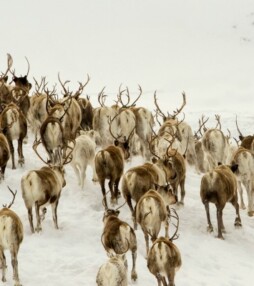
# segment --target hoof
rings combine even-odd
[[[136,281],[138,277],[136,271],[133,271],[131,274],[131,279],[134,281]]]
[[[216,237],[222,240],[224,240],[224,237],[221,235],[219,235]]]
[[[213,233],[213,227],[212,226],[208,226],[207,228],[207,232],[211,233],[212,231]]]
[[[254,217],[254,211],[248,211],[248,216],[252,217],[253,215]]]
[[[242,225],[240,219],[237,218],[235,221],[234,226],[237,228],[242,227]]]

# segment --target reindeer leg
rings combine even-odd
[[[180,204],[184,205],[182,204],[184,204],[185,190],[185,177],[182,181],[181,179],[180,185],[181,195],[181,199]]]
[[[42,230],[41,226],[40,213],[39,214],[40,207],[38,201],[36,201],[35,204],[35,209],[37,221],[37,226],[35,230],[38,232]]]
[[[241,181],[237,181],[238,189],[238,191],[240,195],[240,205],[241,209],[246,209],[246,208],[243,198],[243,191]]]
[[[99,182],[100,184],[103,197],[103,204],[106,210],[107,209],[108,209],[107,201],[106,196],[105,183],[105,179],[101,179]]]
[[[34,232],[33,220],[32,207],[30,208],[28,208],[28,215],[30,226],[31,232],[34,233],[35,231]]]
[[[146,244],[146,258],[147,260],[149,249],[149,236],[147,232],[143,229],[142,228],[143,231]]]
[[[51,202],[52,213],[53,221],[56,229],[59,229],[58,225],[57,210],[59,199],[56,199],[56,201],[52,203]]]
[[[13,279],[15,283],[14,286],[21,286],[19,279],[18,270],[18,260],[17,258],[18,248],[13,245],[12,246],[10,250],[11,254],[11,261],[13,269]]]
[[[136,269],[136,265],[137,251],[137,247],[135,247],[131,250],[132,252],[132,264],[131,279],[134,281],[136,281],[138,276],[137,277]]]
[[[252,192],[251,183],[249,180],[246,184],[246,188],[248,200],[248,216],[253,216],[253,203]]]
[[[80,168],[80,175],[81,187],[83,190],[85,181],[86,177],[86,174],[87,164],[84,164],[83,168]]]
[[[23,144],[23,137],[21,140],[19,137],[18,142],[18,155],[19,157],[18,162],[22,167],[24,163],[25,162],[23,154],[23,146],[22,148]]]
[[[4,248],[0,247],[0,268],[2,268],[2,282],[6,282],[6,260],[3,249]]]
[[[167,217],[164,223],[165,223],[165,237],[168,238],[169,238],[169,222]]]
[[[116,198],[114,192],[114,183],[111,177],[108,184],[108,185],[111,195],[111,204],[114,206],[116,203]]]
[[[158,286],[161,286],[162,280],[162,275],[161,277],[160,273],[157,273],[155,276],[157,280],[158,284]],[[167,285],[166,284],[166,286],[167,286]]]
[[[234,225],[236,226],[234,227],[240,227],[242,226],[241,221],[239,209],[239,205],[237,201],[237,197],[234,197],[231,201],[231,202],[234,207],[236,211],[236,216]]]
[[[175,269],[173,268],[169,270],[168,278],[169,284],[167,285],[171,286],[175,286],[174,280],[175,278]]]
[[[212,232],[213,230],[213,228],[210,217],[209,203],[208,201],[204,203],[207,217],[208,227],[207,225],[207,230],[208,232]]]
[[[8,139],[8,141],[10,149],[12,162],[12,169],[16,169],[15,163],[15,159],[14,150],[13,143],[11,139]]]
[[[217,211],[217,215],[218,231],[218,238],[223,239],[224,239],[222,233],[223,219],[222,221],[223,210],[222,212],[223,208],[217,205],[216,204]]]
[[[166,278],[163,276],[161,276],[161,279],[163,286],[168,286],[167,281],[166,283]],[[170,284],[169,286],[171,286]]]

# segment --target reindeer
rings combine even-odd
[[[107,209],[104,214],[103,220],[104,224],[104,228],[101,240],[104,247],[107,253],[120,255],[125,254],[129,249],[132,253],[132,266],[131,277],[134,282],[137,278],[136,268],[137,248],[137,243],[136,236],[134,231],[129,224],[119,219],[118,216],[120,212],[119,210]]]
[[[175,284],[174,280],[176,271],[178,271],[182,264],[181,255],[179,250],[177,246],[172,242],[172,237],[171,239],[163,237],[159,237],[161,238],[156,239],[153,244],[148,254],[147,262],[147,266],[149,270],[156,278],[159,286],[163,285],[166,286],[174,286]]]
[[[128,286],[127,269],[127,261],[124,254],[120,255],[115,255],[110,257],[108,261],[101,266],[98,271],[96,278],[96,282],[98,286]]]
[[[58,229],[57,209],[62,189],[66,184],[64,176],[65,172],[63,166],[70,162],[71,152],[70,152],[61,165],[51,165],[46,162],[39,154],[37,150],[40,141],[34,141],[33,148],[35,152],[42,161],[48,165],[43,167],[38,170],[31,170],[26,174],[22,176],[21,180],[22,196],[25,204],[28,211],[28,217],[32,234],[36,231],[38,232],[42,230],[41,223],[42,218],[40,214],[40,209],[45,214],[46,210],[45,205],[50,203],[52,208],[52,213],[54,224],[56,229]],[[32,209],[34,205],[35,207],[36,217],[37,221],[37,225],[34,230],[33,219]]]
[[[92,123],[93,125],[93,113],[94,109],[90,101],[90,99],[87,95],[86,98],[78,98],[78,100],[77,100],[81,108],[82,117],[81,124],[81,128],[84,130],[89,130],[93,128]]]
[[[240,195],[240,206],[243,210],[244,209],[246,208],[244,202],[243,197],[243,193],[242,184],[245,188],[247,193],[248,203],[248,215],[253,217],[254,213],[254,181],[253,177],[254,173],[254,155],[250,150],[243,148],[245,147],[240,146],[234,154],[232,162],[232,164],[237,164],[238,168],[236,172],[235,172],[237,179],[238,190]]]
[[[165,186],[170,180],[176,178],[176,173],[173,168],[171,160],[168,156],[161,157],[154,153],[151,148],[152,142],[150,140],[149,145],[151,152],[154,156],[152,159],[152,163],[148,162],[142,165],[131,168],[125,172],[122,179],[122,183],[121,187],[122,193],[130,209],[132,216],[135,230],[137,229],[137,225],[135,216],[135,212],[132,203],[133,199],[137,204],[140,199],[145,193],[151,189],[155,189],[156,185]]]
[[[41,141],[49,156],[49,162],[54,165],[59,164],[61,164],[62,158],[63,157],[62,150],[66,147],[67,143],[66,137],[65,139],[64,136],[64,132],[63,127],[61,123],[61,119],[56,118],[52,116],[48,116],[46,120],[42,123],[40,130]]]
[[[149,249],[149,235],[153,243],[156,240],[161,229],[162,222],[165,226],[165,237],[169,237],[169,220],[168,222],[169,214],[169,205],[176,203],[176,197],[173,192],[169,185],[165,186],[159,186],[157,190],[151,189],[142,196],[138,202],[136,206],[136,220],[141,226],[142,230],[144,234],[146,245],[146,250],[147,256]]]
[[[70,164],[74,170],[76,175],[78,179],[78,182],[82,189],[84,188],[84,184],[86,175],[86,170],[88,165],[92,166],[93,172],[93,181],[97,181],[98,180],[95,169],[95,162],[94,162],[96,150],[96,145],[95,141],[91,137],[93,136],[91,132],[89,130],[89,133],[83,132],[75,140],[75,146],[72,153],[72,160]]]
[[[241,142],[240,145],[241,147],[242,145],[242,147],[252,151],[253,153],[254,149],[254,135],[250,135],[244,136],[240,130],[237,122],[237,116],[236,119],[236,124],[237,130],[239,134],[239,138]]]
[[[3,179],[4,181],[4,176],[7,163],[10,157],[10,151],[8,142],[4,134],[2,133],[0,133],[0,166],[1,170],[0,175],[0,183]]]
[[[22,286],[19,279],[18,266],[18,252],[24,236],[23,227],[22,223],[19,217],[15,212],[10,209],[14,202],[17,191],[15,193],[8,187],[13,196],[13,200],[8,206],[4,205],[0,212],[0,230],[1,228],[0,235],[0,268],[2,268],[2,282],[6,282],[6,268],[7,268],[5,255],[4,254],[4,250],[9,249],[11,254],[11,261],[13,269],[13,279],[15,283],[14,286]]]
[[[209,205],[210,202],[215,204],[217,211],[218,234],[218,238],[224,239],[222,233],[225,230],[223,222],[223,210],[227,202],[229,202],[235,207],[236,213],[235,226],[240,228],[241,224],[237,194],[237,183],[236,178],[234,174],[237,171],[238,165],[219,165],[211,171],[204,174],[201,180],[200,192],[201,200],[205,207],[207,217],[208,225],[207,231],[212,232],[213,228],[210,218]]]
[[[112,136],[115,139],[114,144],[107,147],[97,152],[95,159],[95,168],[99,183],[100,183],[101,189],[103,195],[104,201],[104,205],[106,209],[108,208],[106,196],[105,184],[105,180],[109,178],[109,187],[111,195],[111,202],[113,205],[117,203],[117,200],[119,192],[118,187],[124,168],[124,160],[126,160],[130,157],[129,146],[129,141],[133,133],[133,131],[129,134],[128,138],[124,138],[124,141],[120,141],[112,132],[111,127],[114,117],[110,123],[109,129]]]
[[[23,165],[25,161],[23,153],[23,141],[27,133],[27,123],[26,119],[24,115],[19,108],[15,103],[9,103],[4,109],[0,115],[0,128],[7,139],[9,144],[11,154],[12,162],[12,169],[16,169],[14,152],[13,141],[14,140],[18,140],[18,154],[19,158],[18,161],[21,166]]]
[[[111,122],[111,130],[113,130],[113,134],[116,134],[118,129],[117,128],[117,124],[116,120],[112,122],[110,119],[115,117],[118,112],[118,108],[117,106],[109,107],[105,105],[106,96],[104,92],[105,88],[105,86],[100,92],[98,95],[98,101],[100,105],[101,106],[94,109],[93,119],[93,123],[92,125],[94,130],[98,132],[101,138],[102,145],[102,149],[114,143],[114,139],[110,133],[109,128],[109,122]]]
[[[39,131],[42,124],[46,119],[48,115],[48,107],[49,103],[48,103],[55,94],[55,88],[50,92],[46,87],[47,83],[46,82],[46,77],[42,77],[40,82],[39,84],[35,78],[34,77],[35,85],[35,90],[34,94],[30,97],[30,106],[27,117],[29,123],[31,127],[33,134],[34,132],[37,137],[38,130]]]
[[[194,165],[198,172],[198,168],[197,161],[195,149],[195,139],[194,135],[190,126],[184,119],[180,120],[177,117],[182,111],[186,103],[186,95],[184,91],[182,94],[183,100],[182,104],[180,108],[175,110],[172,114],[167,113],[167,115],[163,113],[158,104],[157,99],[156,90],[154,96],[154,103],[156,107],[156,119],[159,115],[163,120],[162,126],[159,122],[160,128],[158,132],[158,136],[163,137],[170,140],[168,136],[170,134],[176,134],[176,139],[174,142],[173,147],[180,153],[186,157],[188,163],[192,166]],[[164,140],[162,140],[162,144],[166,144]]]

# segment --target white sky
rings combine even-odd
[[[98,92],[106,85],[106,93],[115,95],[120,84],[127,85],[134,96],[137,92],[137,84],[141,85],[144,91],[143,101],[152,99],[153,93],[157,89],[160,102],[166,111],[170,111],[180,104],[182,90],[187,94],[187,111],[197,110],[201,108],[225,110],[235,110],[236,105],[242,111],[251,111],[253,106],[254,84],[253,76],[254,56],[254,2],[250,0],[215,0],[211,1],[193,0],[96,0],[72,0],[36,1],[32,0],[14,1],[2,1],[0,22],[1,28],[0,63],[0,72],[6,69],[6,53],[12,54],[17,75],[25,74],[27,70],[25,56],[30,60],[31,68],[29,76],[38,79],[46,75],[50,86],[57,82],[57,75],[59,71],[63,80],[69,79],[75,89],[78,81],[85,80],[87,73],[91,76],[91,80],[85,91],[96,101]],[[226,99],[226,104],[221,102],[221,98]]]

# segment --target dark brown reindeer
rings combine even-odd
[[[118,186],[124,169],[124,160],[126,160],[130,157],[129,148],[129,141],[133,133],[133,131],[129,134],[128,138],[124,138],[124,141],[121,141],[112,133],[111,128],[112,123],[115,119],[117,115],[110,121],[110,132],[113,138],[115,138],[114,145],[111,145],[101,150],[96,154],[95,159],[95,168],[97,175],[101,188],[102,193],[104,200],[104,205],[107,210],[108,206],[106,197],[105,180],[109,178],[109,188],[111,195],[111,202],[113,205],[117,203],[117,199],[119,194]]]
[[[16,169],[15,160],[13,142],[14,140],[18,140],[18,154],[19,158],[18,161],[21,166],[23,165],[25,161],[23,153],[23,141],[27,133],[27,122],[25,117],[23,113],[18,106],[14,103],[9,103],[4,109],[0,115],[0,128],[2,132],[6,137],[8,141],[10,149],[12,161],[12,169]]]
[[[240,217],[238,200],[237,195],[237,181],[234,173],[238,169],[238,165],[220,165],[215,168],[211,171],[204,174],[201,180],[200,192],[201,200],[205,207],[207,217],[208,227],[208,231],[211,232],[213,231],[213,227],[210,218],[209,203],[214,203],[216,207],[217,211],[218,234],[218,238],[224,239],[222,233],[225,229],[223,222],[223,210],[227,202],[230,202],[236,210],[236,214],[235,225],[237,227],[241,226],[241,221]]]
[[[7,267],[6,262],[6,258],[4,254],[4,250],[9,249],[11,254],[11,261],[13,269],[13,279],[16,286],[22,286],[19,279],[18,266],[18,254],[20,246],[23,240],[24,233],[23,230],[23,226],[21,221],[19,217],[15,212],[10,209],[14,202],[17,191],[15,193],[8,187],[13,196],[12,202],[8,206],[4,205],[0,212],[0,230],[1,228],[0,235],[0,268],[2,268],[2,282],[6,282],[6,269]]]
[[[125,254],[129,249],[132,254],[132,266],[131,277],[134,282],[137,278],[136,268],[137,248],[137,241],[135,233],[132,227],[127,223],[123,221],[118,218],[120,212],[117,208],[116,210],[111,209],[107,209],[104,214],[103,220],[104,224],[104,227],[101,240],[104,247],[107,253],[111,255],[118,254]]]

